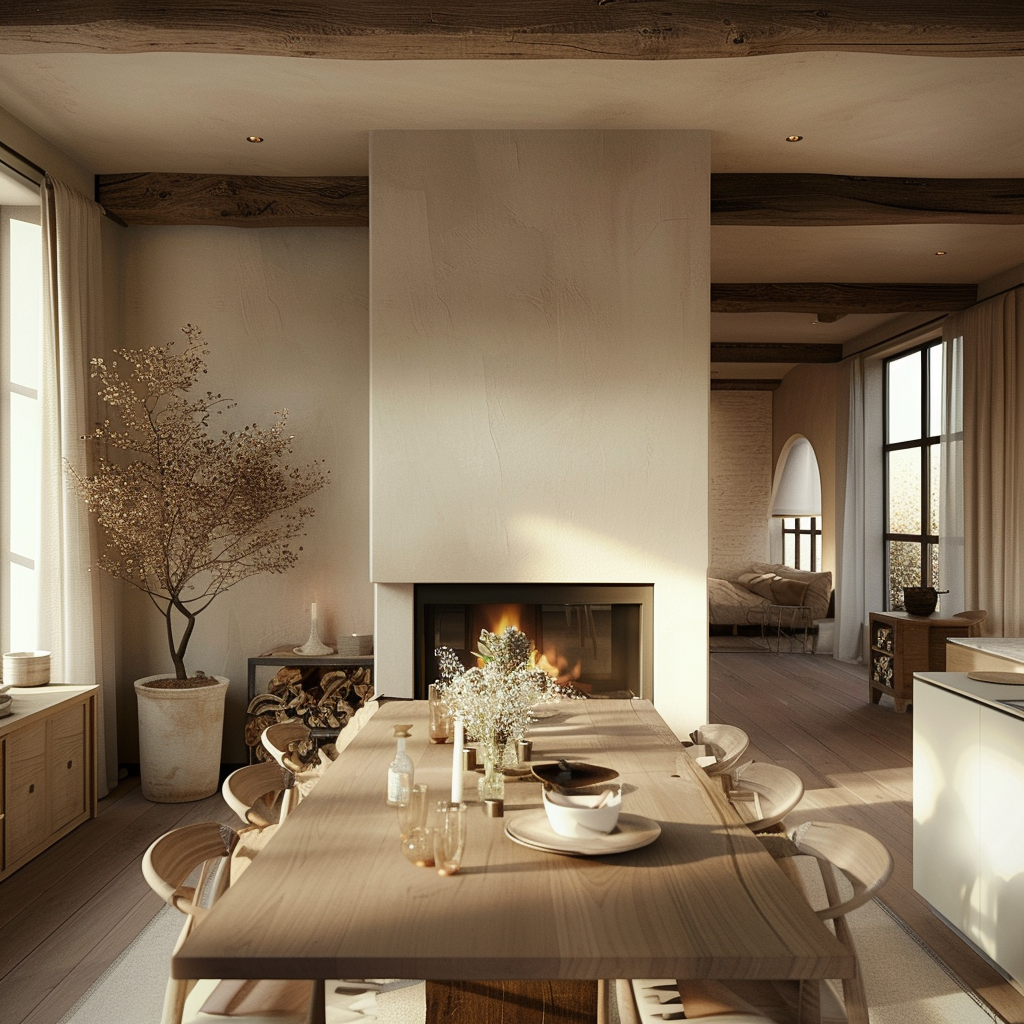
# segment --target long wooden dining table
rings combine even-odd
[[[581,857],[549,853],[517,844],[505,834],[505,824],[542,805],[540,782],[516,779],[506,782],[505,818],[491,818],[471,803],[461,872],[447,877],[408,862],[401,853],[396,811],[385,803],[387,767],[394,755],[394,725],[414,723],[407,750],[415,764],[415,780],[428,783],[431,801],[450,798],[453,746],[427,743],[427,702],[384,702],[270,841],[174,954],[171,973],[177,978],[402,978],[465,982],[477,979],[595,979],[675,977],[722,979],[807,979],[852,977],[855,958],[817,918],[756,837],[745,828],[717,782],[681,755],[682,746],[649,702],[636,700],[577,700],[547,706],[556,712],[532,726],[533,762],[565,758],[614,768],[623,784],[623,811],[658,821],[662,834],[649,846],[611,856]],[[465,772],[466,801],[475,799],[476,774]]]

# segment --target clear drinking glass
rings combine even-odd
[[[433,867],[435,863],[435,829],[423,827],[415,827],[401,837],[401,848],[405,857],[416,866]]]
[[[464,849],[466,833],[466,803],[439,802],[436,807],[438,825],[433,829],[435,862],[440,875],[452,875],[459,871]]]
[[[400,833],[404,837],[417,828],[423,828],[426,824],[429,807],[427,800],[428,786],[422,783],[413,785],[408,792],[408,798],[397,805]]]

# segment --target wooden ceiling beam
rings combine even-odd
[[[781,379],[762,379],[744,378],[738,379],[710,378],[711,391],[721,390],[736,391],[774,391],[782,384]]]
[[[779,226],[837,226],[912,223],[1024,223],[1024,179],[908,179],[792,174],[711,174],[711,221],[712,225]],[[295,178],[263,176],[179,174],[160,172],[96,176],[97,201],[130,224],[228,224],[232,226],[367,226],[368,220],[369,183],[365,176]]]
[[[837,363],[843,359],[843,348],[842,344],[794,343],[712,343],[710,355],[711,363]]]
[[[837,0],[823,8],[795,0],[756,3],[727,0],[662,0],[658,4],[580,0],[452,0],[443,6],[366,3],[362,0],[308,0],[300,5],[266,0],[221,0],[207,5],[188,0],[46,0],[5,0],[0,7],[0,53],[88,53],[194,52],[348,59],[673,59],[734,57],[822,51],[846,51],[935,56],[1014,56],[1024,54],[1024,6],[991,0],[950,5],[946,0],[923,0],[910,4]]]
[[[288,177],[155,173],[96,175],[96,201],[129,225],[214,225],[238,227],[366,227],[369,222],[369,191],[367,177]]]
[[[952,311],[966,308],[977,302],[977,286],[973,284],[824,283],[742,284],[711,284],[711,311],[723,313],[777,312],[872,314],[931,311]]]
[[[864,177],[817,174],[718,173],[711,176],[711,225],[776,226],[836,226],[945,223],[1024,224],[1024,178],[985,179]]]

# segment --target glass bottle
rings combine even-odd
[[[406,740],[410,734],[412,724],[407,725],[396,725],[393,730],[397,741],[397,751],[395,757],[389,766],[387,776],[387,804],[395,806],[408,802],[413,785],[414,767],[411,759],[406,752]]]

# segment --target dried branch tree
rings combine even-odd
[[[100,381],[99,397],[113,417],[99,423],[87,439],[106,449],[126,453],[127,459],[98,458],[95,475],[84,479],[71,470],[82,497],[106,534],[106,548],[98,561],[102,568],[148,595],[165,619],[168,644],[177,679],[187,679],[184,656],[198,616],[216,597],[240,581],[259,573],[281,573],[294,566],[302,549],[291,545],[315,510],[299,503],[328,482],[329,473],[319,461],[297,469],[287,464],[292,438],[285,433],[287,411],[275,412],[276,422],[268,428],[249,423],[238,431],[212,430],[211,420],[236,404],[211,391],[192,395],[209,353],[199,328],[188,325],[182,329],[188,346],[174,353],[174,344],[138,350],[116,350],[126,368],[94,358],[92,376]],[[175,637],[174,611],[185,619],[180,638]]]

